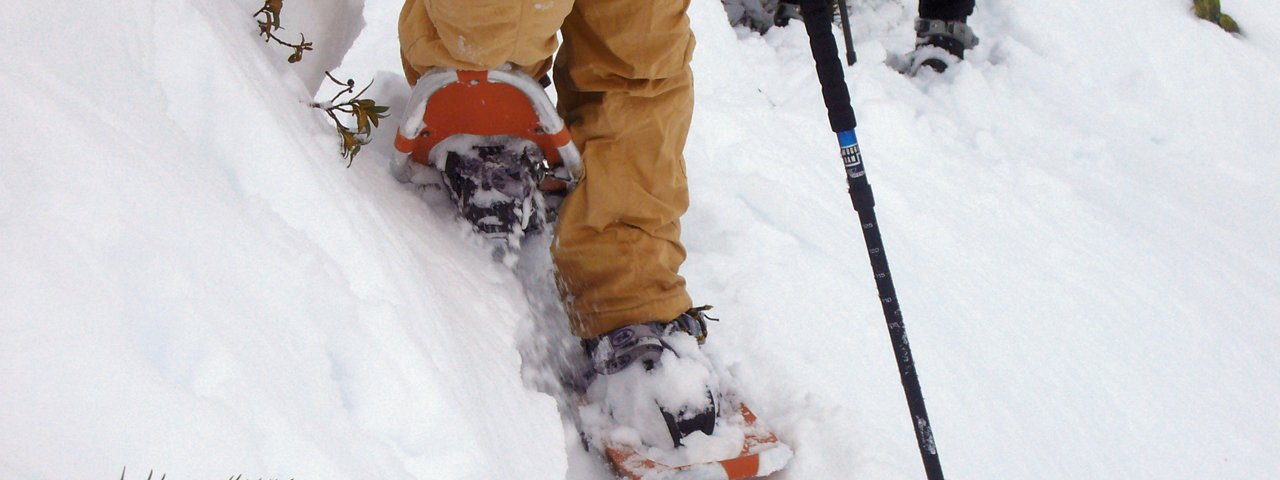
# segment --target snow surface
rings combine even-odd
[[[376,80],[369,94],[398,115],[408,95],[396,55],[396,0],[289,0],[284,25],[320,43],[299,68],[283,64],[288,52],[261,42],[251,17],[260,2],[153,1],[9,3],[0,19],[0,99],[7,108],[0,173],[0,469],[9,478],[115,478],[123,466],[186,478],[591,478],[608,476],[562,419],[539,364],[556,309],[543,303],[548,286],[496,263],[468,227],[386,173],[394,127],[384,128],[348,170],[322,114],[307,107],[323,69],[342,61],[337,76]],[[889,54],[909,50],[915,2],[865,0],[854,7],[858,64],[846,71],[860,122],[859,135],[944,468],[951,478],[1271,478],[1280,473],[1273,447],[1280,439],[1280,300],[1279,203],[1280,5],[1266,0],[1225,1],[1247,36],[1237,38],[1193,17],[1185,0],[982,1],[971,23],[983,42],[947,74],[905,79],[883,64]],[[837,154],[799,24],[758,36],[728,27],[718,1],[695,0],[691,13],[696,34],[697,109],[686,153],[694,204],[685,219],[686,276],[696,301],[716,305],[708,350],[730,369],[753,408],[796,452],[789,467],[772,478],[922,479],[912,431]]]

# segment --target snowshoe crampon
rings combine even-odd
[[[524,233],[536,230],[553,220],[555,204],[547,198],[565,194],[582,176],[583,168],[579,153],[563,121],[540,84],[523,73],[510,70],[471,71],[435,68],[421,77],[414,88],[395,142],[399,154],[391,161],[391,173],[401,181],[424,185],[443,186],[463,217],[483,236],[517,246]]]
[[[630,446],[606,442],[605,448],[608,459],[617,473],[629,480],[737,480],[763,477],[782,469],[791,458],[792,450],[778,440],[777,436],[758,422],[754,414],[743,404],[738,404],[738,412],[742,415],[744,423],[744,440],[740,454],[732,458],[682,465],[667,465],[646,457]]]

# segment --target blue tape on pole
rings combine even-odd
[[[837,137],[841,148],[849,147],[857,144],[858,143],[854,129],[845,131],[837,132]]]
[[[865,176],[864,168],[856,136],[853,129],[836,133],[841,146],[840,150],[848,178],[851,180],[857,179]]]

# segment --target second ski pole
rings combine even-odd
[[[801,9],[832,130],[836,133],[845,169],[851,200],[858,215],[884,315],[889,332],[923,464],[928,480],[943,480],[943,474],[907,336],[874,209],[875,202],[865,171],[855,131],[856,121],[833,34],[830,4],[824,0],[801,0]]]

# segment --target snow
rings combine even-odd
[[[603,450],[605,441],[627,446],[647,457],[665,465],[683,465],[714,462],[739,455],[745,440],[742,415],[719,415],[710,435],[697,431],[683,439],[684,448],[676,449],[666,423],[653,421],[655,405],[674,416],[676,421],[690,420],[716,403],[722,410],[735,408],[737,402],[723,397],[732,393],[729,388],[735,381],[725,372],[719,371],[708,356],[700,350],[695,338],[683,333],[674,333],[660,340],[656,337],[640,337],[639,344],[664,342],[652,369],[639,365],[641,358],[632,359],[633,366],[593,379],[585,393],[585,404],[578,407],[583,431],[599,451]],[[601,342],[597,349],[608,349],[608,343]]]
[[[0,98],[7,107],[0,170],[0,453],[0,469],[13,478],[102,478],[154,469],[173,478],[607,478],[597,458],[586,455],[547,390],[547,368],[564,338],[536,258],[515,272],[492,260],[480,239],[428,197],[388,175],[394,127],[381,129],[348,170],[324,116],[307,106],[333,64],[338,78],[376,81],[367,95],[392,108],[385,125],[397,125],[409,91],[398,71],[394,0],[291,0],[283,6],[287,40],[300,31],[318,46],[297,66],[284,63],[288,51],[260,42],[252,17],[260,2],[13,3],[0,18]],[[1276,475],[1280,346],[1280,228],[1276,227],[1280,95],[1280,6],[1264,0],[1225,1],[1246,34],[1236,38],[1192,17],[1184,0],[981,2],[971,24],[983,42],[947,74],[902,78],[883,61],[910,48],[914,2],[864,0],[853,8],[859,64],[847,70],[865,161],[944,469],[953,478],[1264,478]],[[754,409],[796,452],[787,469],[770,478],[922,478],[923,474],[871,277],[800,24],[760,36],[728,27],[718,1],[693,2],[697,107],[686,153],[693,205],[684,220],[689,285],[696,302],[716,305],[707,351],[730,371]]]

